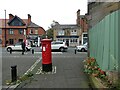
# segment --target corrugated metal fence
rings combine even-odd
[[[116,11],[108,15],[101,21],[97,24],[91,29],[89,31],[89,37],[90,53],[90,57],[94,57],[97,61],[97,62],[102,70],[118,70],[118,20],[119,20],[118,16],[120,17],[119,15],[120,11],[119,9],[118,11]]]

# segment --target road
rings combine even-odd
[[[11,55],[8,51],[7,53],[4,47],[2,50],[2,82],[3,86],[7,85],[5,84],[6,80],[10,80],[11,78],[11,66],[17,65],[17,70],[18,76],[22,76],[33,64],[33,63],[37,62],[35,61],[41,58],[41,53],[35,54],[30,53],[32,52],[26,52],[25,55],[22,55],[22,52],[12,52],[12,53]]]
[[[36,53],[32,54],[31,51],[30,52],[26,52],[25,55],[21,55],[23,54],[20,52],[14,52],[11,54],[7,52],[6,51],[4,47],[2,50],[2,83],[3,87],[7,87],[5,82],[7,81],[5,80],[10,80],[11,78],[11,66],[17,65],[17,72],[18,76],[22,76],[37,60],[41,59],[41,53],[39,49],[40,48],[33,48],[35,52]],[[57,52],[52,52],[52,55],[56,60],[60,58],[64,59],[69,58],[73,58],[73,61],[72,59],[71,63],[73,62],[75,53],[74,48],[69,48],[67,52],[62,52],[64,53],[60,52],[56,51]],[[83,52],[84,53],[80,52],[77,52],[77,54],[76,58],[79,58],[80,57],[82,61],[85,57],[86,59],[87,54]],[[52,60],[56,63],[55,64],[59,66],[58,64],[60,64],[55,62],[57,61]],[[69,68],[69,64],[68,66],[65,67],[68,68]],[[64,62],[67,63],[67,62],[68,61]]]

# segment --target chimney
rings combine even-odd
[[[28,24],[30,24],[31,20],[31,16],[32,15],[28,14]]]
[[[11,20],[14,16],[11,14],[9,14],[9,20]]]
[[[78,9],[77,14],[77,18],[80,17],[80,9]]]
[[[76,22],[79,27],[80,23],[80,9],[78,9],[77,14],[77,18]]]

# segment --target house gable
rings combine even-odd
[[[26,25],[23,21],[22,19],[21,19],[17,16],[16,16],[8,22],[8,25],[13,26],[25,26]]]

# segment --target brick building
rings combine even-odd
[[[88,27],[86,15],[80,15],[80,10],[78,10],[77,13],[77,21],[76,19],[77,26],[81,27],[81,31],[80,36],[81,44],[85,44],[88,40]]]
[[[79,11],[78,9],[77,14],[76,24],[59,24],[58,22],[54,22],[54,24],[52,26],[54,34],[53,33],[54,37],[53,36],[54,40],[58,40],[66,42],[68,46],[74,46],[82,44],[85,44],[87,41],[87,32],[88,28],[87,23],[85,16],[86,15],[80,15],[80,9]]]
[[[0,42],[2,46],[5,46],[5,42],[6,40],[6,45],[12,45],[18,42],[20,42],[24,40],[26,40],[32,43],[33,43],[38,40],[37,39],[37,38],[43,36],[41,35],[45,34],[45,30],[40,26],[39,26],[31,21],[31,16],[32,15],[28,14],[28,19],[22,19],[19,17],[15,15],[14,17],[12,14],[9,14],[9,19],[0,19]]]

